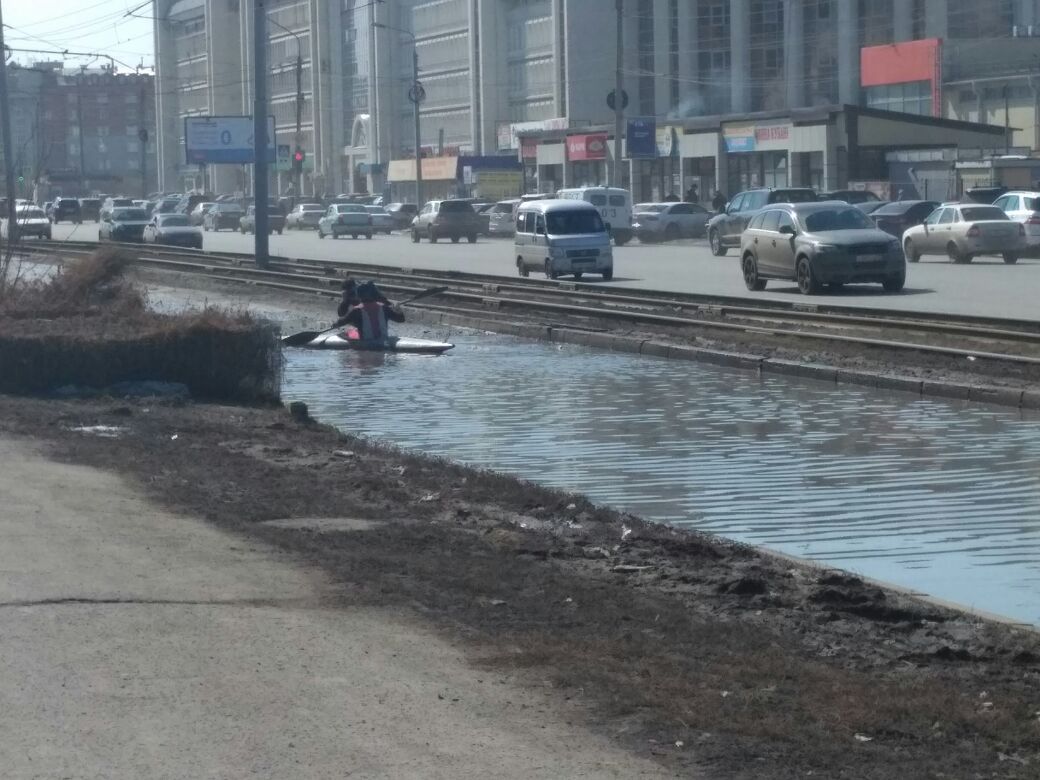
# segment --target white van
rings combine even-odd
[[[551,199],[523,203],[518,207],[514,243],[517,268],[520,276],[527,277],[531,270],[542,270],[550,280],[566,274],[579,280],[585,272],[600,274],[605,281],[613,278],[613,260],[609,234],[597,208],[584,201]]]
[[[599,187],[586,187],[560,190],[557,194],[557,199],[582,200],[590,203],[597,208],[615,243],[620,246],[626,244],[633,236],[632,220],[633,206],[631,193],[624,189],[601,186]]]

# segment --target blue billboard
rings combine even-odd
[[[627,156],[634,159],[652,159],[657,157],[656,119],[652,117],[643,117],[628,119],[626,138]]]

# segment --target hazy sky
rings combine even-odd
[[[4,41],[11,48],[49,49],[105,53],[133,67],[142,62],[150,66],[154,61],[152,34],[152,3],[143,0],[8,0],[3,3]],[[15,52],[12,58],[24,64],[34,60],[55,59],[52,55]],[[67,60],[79,64],[90,59],[70,56]],[[125,16],[129,10],[146,19]]]

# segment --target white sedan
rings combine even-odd
[[[24,205],[18,205],[15,214],[16,227],[14,233],[14,238],[22,238],[33,235],[39,238],[51,239],[51,223],[42,209],[36,206]],[[8,219],[4,219],[2,227],[2,238],[12,238]]]
[[[365,207],[372,219],[373,232],[384,232],[389,236],[395,227],[393,216],[381,206],[373,205],[366,205]]]
[[[1000,255],[1007,264],[1016,263],[1020,254],[1026,247],[1025,227],[1020,223],[1010,220],[1007,214],[995,206],[961,203],[938,206],[921,224],[908,228],[901,237],[907,262],[918,262],[923,255],[946,255],[952,263],[969,263],[977,255]]]
[[[641,242],[647,243],[676,240],[681,238],[700,237],[705,235],[707,222],[711,215],[709,211],[701,205],[683,202],[639,203],[633,209],[633,230]]]

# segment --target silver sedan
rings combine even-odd
[[[1006,213],[994,206],[971,204],[946,204],[935,209],[921,224],[909,228],[903,233],[902,242],[906,260],[916,263],[922,255],[946,255],[952,263],[969,263],[976,255],[1001,255],[1006,264],[1016,263],[1021,252],[1025,249],[1026,236],[1023,224],[1010,220]]]
[[[682,238],[705,236],[707,222],[711,215],[707,209],[697,204],[681,202],[639,203],[633,209],[633,229],[640,241],[646,243],[676,240]]]

